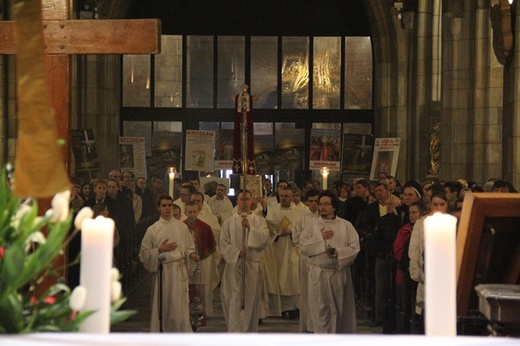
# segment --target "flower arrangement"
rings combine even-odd
[[[14,333],[18,334],[36,332],[77,332],[82,322],[96,311],[82,311],[87,293],[85,287],[79,286],[72,290],[60,279],[42,294],[36,294],[36,287],[48,276],[58,277],[52,265],[73,236],[78,232],[84,220],[92,217],[92,211],[85,207],[78,215],[74,223],[75,231],[69,235],[71,229],[72,215],[69,210],[70,191],[59,193],[54,197],[51,203],[52,208],[47,211],[44,216],[38,216],[38,205],[36,200],[28,199],[24,201],[12,194],[7,180],[11,173],[11,166],[7,165],[0,176],[0,333]],[[112,275],[111,310],[110,320],[112,324],[125,320],[136,311],[117,311],[127,299],[121,297],[121,286],[117,269],[113,269]],[[46,237],[41,229],[46,229]]]

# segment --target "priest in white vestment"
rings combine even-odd
[[[294,244],[292,235],[298,218],[303,214],[301,209],[296,209],[292,200],[293,196],[290,188],[279,188],[280,204],[276,207],[268,209],[266,221],[271,233],[277,235],[276,239],[272,244],[274,252],[275,263],[277,271],[280,294],[282,317],[294,319],[298,317],[300,286],[299,276],[300,256],[300,251]]]
[[[308,276],[310,268],[308,263],[309,259],[306,255],[300,252],[300,300],[299,331],[302,332],[312,332],[313,330],[311,317],[309,312],[308,291]],[[312,189],[307,191],[305,198],[307,207],[308,207],[307,212],[300,216],[296,223],[294,232],[293,233],[293,243],[301,250],[301,234],[303,230],[307,225],[311,224],[320,216],[319,213],[318,203],[319,191],[315,189]]]
[[[356,309],[350,267],[360,250],[359,237],[351,223],[336,216],[336,212],[339,206],[339,198],[332,192],[327,190],[321,193],[319,199],[319,210],[321,216],[303,230],[300,240],[302,253],[309,257],[309,263],[310,267],[308,283],[309,309],[313,325],[314,333],[356,333]]]
[[[216,194],[208,199],[208,204],[211,208],[212,212],[217,218],[221,226],[226,218],[230,217],[233,213],[233,205],[232,203],[226,194],[227,190],[226,186],[223,184],[218,184],[216,190]]]
[[[245,192],[246,196],[245,207],[242,192],[237,195],[238,212],[224,221],[220,239],[220,245],[222,256],[226,263],[221,284],[221,293],[223,312],[229,332],[257,332],[260,309],[260,297],[263,284],[262,261],[262,251],[266,246],[269,240],[269,232],[265,220],[250,211],[252,197],[249,192]]]
[[[152,303],[150,332],[161,332],[160,320],[162,319],[162,332],[192,332],[189,311],[188,278],[187,261],[200,261],[200,257],[196,254],[193,240],[186,225],[172,217],[173,202],[171,196],[164,195],[159,198],[158,205],[161,219],[148,228],[143,238],[139,255],[140,260],[148,271],[155,274],[152,278]],[[163,268],[162,274],[162,299],[160,295],[159,265],[162,261]],[[159,315],[159,303],[162,300],[162,317]]]

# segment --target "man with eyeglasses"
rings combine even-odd
[[[320,216],[304,228],[300,240],[302,254],[309,257],[309,267],[308,302],[314,333],[356,333],[356,316],[355,301],[350,267],[360,250],[359,239],[357,232],[350,222],[335,216],[340,203],[339,198],[332,192],[327,190],[321,193],[318,200]]]

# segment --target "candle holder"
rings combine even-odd
[[[330,172],[330,169],[327,167],[325,166],[320,169],[320,172],[322,176],[322,182],[323,190],[327,190],[327,178]]]

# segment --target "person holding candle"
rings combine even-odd
[[[412,319],[412,333],[424,334],[424,284],[425,280],[424,265],[424,220],[426,216],[434,214],[435,212],[446,213],[448,206],[448,202],[446,194],[440,191],[433,189],[433,192],[430,198],[429,213],[425,216],[416,221],[416,222],[411,235],[408,253],[410,259],[409,268],[410,278],[418,283],[416,295],[415,309],[415,313]]]
[[[147,229],[141,244],[141,249],[139,255],[140,260],[148,271],[155,274],[152,279],[152,307],[150,331],[155,332],[161,331],[168,332],[192,332],[190,320],[188,286],[189,275],[186,263],[188,261],[200,262],[200,257],[196,254],[194,242],[186,225],[172,217],[173,203],[172,196],[164,195],[159,198],[158,207],[161,216],[159,220]],[[167,288],[160,292],[159,286],[158,269],[160,264],[163,264],[162,279],[162,287]],[[159,302],[162,302],[162,309],[159,309]],[[162,319],[162,329],[159,323]],[[163,313],[159,317],[159,311]],[[162,293],[162,297],[158,296]]]

